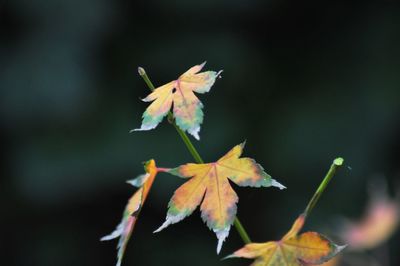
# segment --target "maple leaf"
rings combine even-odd
[[[175,121],[179,128],[194,136],[198,141],[199,139],[200,124],[203,122],[203,106],[194,93],[205,93],[209,91],[217,78],[222,71],[217,72],[209,71],[198,73],[204,66],[206,62],[191,68],[183,74],[177,79],[155,89],[153,92],[143,99],[143,101],[148,102],[153,101],[143,114],[142,118],[143,118],[141,127],[139,129],[135,129],[132,131],[138,131],[154,129],[162,120],[166,116],[173,105],[173,114]]]
[[[118,246],[117,266],[120,266],[122,261],[125,250],[141,209],[147,197],[156,175],[159,170],[156,166],[154,160],[149,160],[144,166],[146,173],[137,177],[137,178],[126,182],[130,184],[139,188],[133,195],[129,200],[127,205],[123,213],[123,217],[121,222],[114,231],[110,234],[101,238],[101,241],[104,241],[114,239],[120,237],[119,241]]]
[[[380,245],[390,238],[398,228],[400,224],[400,201],[397,199],[391,199],[387,192],[385,180],[375,184],[370,196],[370,201],[364,217],[357,222],[349,222],[345,225],[340,234],[346,243],[348,243],[351,249],[356,250],[373,249]]]
[[[235,252],[226,258],[231,258],[238,257],[256,259],[251,266],[293,266],[316,265],[322,264],[335,256],[347,246],[339,246],[330,241],[329,239],[316,232],[308,232],[297,235],[304,225],[305,215],[300,215],[296,220],[288,233],[279,241],[272,241],[264,243],[251,243],[246,245],[241,249]]]
[[[186,164],[168,171],[170,173],[185,178],[192,178],[178,188],[170,200],[166,220],[162,226],[154,232],[158,232],[170,225],[179,222],[192,213],[201,202],[201,217],[208,227],[216,233],[218,240],[217,253],[219,253],[223,242],[228,235],[237,210],[236,204],[238,201],[238,197],[232,188],[228,180],[229,179],[240,186],[263,187],[275,186],[281,189],[286,188],[265,173],[263,168],[252,159],[248,158],[239,158],[244,147],[244,143],[236,146],[216,162],[203,164],[196,164],[192,163]]]

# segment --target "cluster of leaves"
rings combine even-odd
[[[234,147],[218,160],[210,163],[203,163],[198,155],[197,163],[189,163],[173,168],[165,168],[157,167],[153,159],[145,163],[145,174],[128,182],[138,188],[126,206],[121,223],[117,227],[115,231],[100,240],[109,240],[119,237],[117,266],[120,265],[129,239],[142,207],[158,172],[165,172],[188,180],[176,190],[169,202],[166,220],[155,232],[159,232],[170,225],[179,222],[191,214],[200,204],[201,218],[216,235],[218,240],[217,253],[221,250],[222,244],[229,234],[230,228],[236,217],[238,197],[230,184],[229,180],[240,186],[286,188],[264,171],[263,167],[251,158],[241,157],[244,147],[243,143]],[[177,79],[155,89],[143,101],[147,102],[152,101],[144,113],[141,127],[133,131],[149,130],[156,128],[166,115],[186,142],[190,142],[185,133],[186,131],[199,141],[200,126],[203,121],[202,104],[194,93],[205,93],[209,91],[222,71],[217,72],[213,71],[200,72],[206,63],[192,67]],[[336,245],[324,236],[314,232],[299,234],[307,217],[307,213],[303,213],[295,222],[291,230],[279,241],[260,243],[250,243],[228,257],[242,257],[255,259],[254,265],[290,265],[321,264],[336,255],[344,247]],[[138,70],[152,90],[152,85],[143,69]]]

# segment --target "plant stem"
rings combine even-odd
[[[339,157],[334,160],[330,168],[325,177],[309,202],[303,214],[306,219],[315,206],[321,196],[338,168],[343,165],[344,159]]]
[[[252,242],[250,238],[245,229],[238,218],[236,217],[235,216],[234,223],[235,229],[236,229],[242,239],[242,241],[246,244],[248,244]]]
[[[138,67],[138,72],[139,74],[143,79],[151,91],[154,91],[155,89],[155,88],[153,84],[148,77],[147,73],[145,71],[142,67]]]
[[[203,164],[204,162],[203,160],[194,146],[185,132],[184,132],[177,126],[175,122],[172,123],[172,124],[178,133],[185,144],[187,148],[196,162],[200,164]]]
[[[168,113],[168,120],[174,127],[180,136],[182,140],[193,157],[197,164],[203,164],[204,162],[197,150],[185,132],[180,129],[176,124],[173,117],[173,115],[170,110]],[[245,229],[238,218],[235,215],[234,224],[235,228],[239,234],[245,244],[251,243],[250,237],[248,235]],[[144,69],[140,66],[138,69],[139,74],[143,79],[151,91],[155,91],[155,88]]]

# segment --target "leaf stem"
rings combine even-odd
[[[334,160],[330,168],[325,177],[309,202],[303,214],[305,214],[304,215],[306,219],[315,206],[321,196],[339,167],[343,166],[344,159],[340,157]]]
[[[147,74],[143,68],[142,67],[138,67],[138,72],[139,74],[143,79],[151,91],[154,91],[155,89],[155,87],[149,78]]]
[[[235,216],[234,223],[235,229],[236,229],[242,239],[242,241],[246,244],[248,244],[252,242],[250,238],[245,229],[238,218],[236,217]]]
[[[187,134],[178,127],[174,121],[172,124],[180,136],[182,140],[185,144],[187,148],[196,162],[200,164],[203,164],[204,162],[200,155],[187,135]]]
[[[197,150],[185,132],[180,129],[176,124],[173,117],[173,115],[169,110],[168,115],[168,120],[174,127],[178,133],[189,151],[196,162],[196,163],[203,164],[204,162]],[[251,243],[250,237],[248,235],[245,229],[238,218],[236,217],[235,216],[234,223],[235,228],[245,244]],[[155,88],[144,69],[140,66],[138,69],[139,74],[143,79],[151,91],[155,91]]]

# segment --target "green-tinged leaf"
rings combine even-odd
[[[203,164],[196,164],[190,163],[171,170],[170,173],[181,177],[191,178],[176,190],[170,202],[166,220],[162,226],[155,231],[158,232],[170,225],[180,221],[189,215],[201,204],[201,217],[208,227],[216,233],[218,239],[217,252],[219,254],[223,242],[228,235],[236,214],[238,198],[231,186],[228,179],[240,186],[263,187],[275,186],[283,189],[284,187],[264,172],[263,168],[252,159],[248,158],[238,158],[241,156],[244,144],[236,146],[216,162]]]

